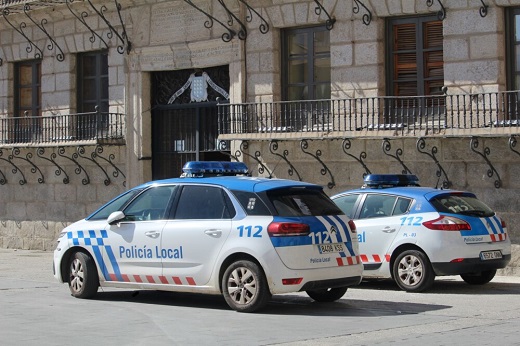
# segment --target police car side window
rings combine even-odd
[[[107,219],[109,215],[113,212],[121,210],[124,206],[126,204],[142,190],[131,190],[126,193],[111,201],[98,210],[86,219],[92,221],[99,220],[103,220]]]
[[[148,189],[138,196],[124,211],[126,218],[130,221],[145,221],[166,219],[167,218],[170,201],[173,192],[176,186],[156,186]]]
[[[211,186],[195,185],[185,185],[182,189],[174,216],[175,219],[229,219],[235,216],[235,211],[229,198],[225,192],[220,188]]]
[[[411,200],[406,198],[403,198],[399,197],[395,205],[394,211],[393,211],[392,215],[400,215],[405,214],[408,210],[411,203]]]
[[[397,197],[395,196],[372,194],[367,194],[366,198],[363,205],[361,213],[359,218],[362,219],[380,217],[391,216]]]
[[[334,201],[338,206],[349,218],[353,218],[354,214],[354,207],[358,199],[359,195],[360,194],[353,194],[349,195],[341,196]]]
[[[253,215],[262,216],[271,215],[269,210],[259,196],[252,192],[233,190],[232,192],[237,199],[248,215]]]

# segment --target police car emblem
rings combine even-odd
[[[335,227],[333,226],[332,225],[329,232],[330,234],[337,233],[337,231]]]

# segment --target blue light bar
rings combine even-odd
[[[404,186],[419,186],[419,180],[416,175],[408,174],[370,174],[364,177],[364,187],[375,188],[393,187]]]
[[[245,175],[249,173],[247,166],[242,162],[213,161],[190,161],[185,164],[183,168],[183,172],[182,177],[195,177],[233,175]]]

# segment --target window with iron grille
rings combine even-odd
[[[323,26],[284,30],[282,38],[283,56],[283,94],[284,100],[290,101],[297,100],[307,100],[330,99],[331,91],[330,39],[330,32]]]
[[[443,23],[435,17],[427,17],[418,17],[389,19],[387,26],[388,38],[387,43],[388,70],[389,74],[387,90],[391,96],[409,96],[442,95],[444,83],[443,40]]]
[[[77,108],[79,113],[87,113],[78,116],[77,123],[77,130],[76,134],[79,139],[90,139],[97,138],[107,127],[109,104],[109,98],[108,55],[107,51],[97,51],[78,54],[77,59]],[[99,114],[93,114],[98,110]]]
[[[19,62],[14,65],[15,78],[14,83],[14,113],[16,118],[10,126],[10,133],[9,137],[12,142],[29,142],[35,140],[41,131],[41,60],[26,61]]]

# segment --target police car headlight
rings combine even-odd
[[[58,235],[58,240],[62,238],[66,233],[67,232],[63,231]]]

